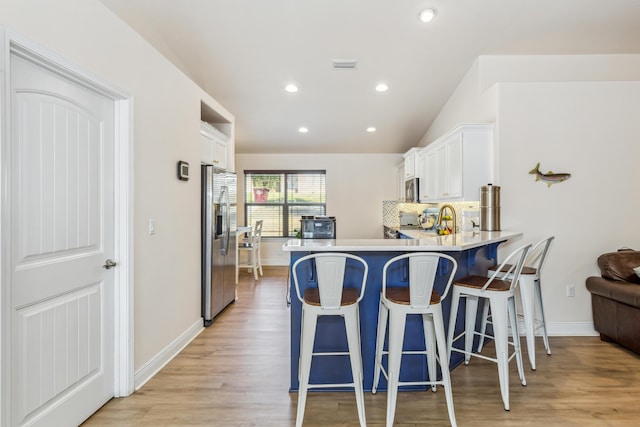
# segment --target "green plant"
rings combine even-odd
[[[280,187],[280,176],[272,174],[266,174],[264,175],[252,175],[253,188],[261,188],[271,190],[278,190]]]

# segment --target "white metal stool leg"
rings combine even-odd
[[[388,368],[387,405],[387,410],[386,427],[392,427],[394,422],[397,398],[399,377],[399,373],[401,362],[404,333],[406,318],[404,313],[397,311],[391,311],[389,314],[389,337]]]
[[[539,321],[542,328],[543,338],[545,349],[547,354],[551,356],[551,353],[548,336],[546,325],[546,320],[542,300],[541,285],[539,280],[536,280],[535,282],[536,304],[539,315]]]
[[[535,351],[535,332],[534,328],[535,318],[535,275],[521,274],[520,277],[520,294],[523,311],[523,316],[529,361],[532,370],[536,370]]]
[[[386,333],[388,317],[388,308],[380,301],[378,319],[376,347],[374,371],[374,376],[372,388],[372,393],[375,394],[379,384],[380,376],[382,369],[382,359],[384,352],[384,345]]]
[[[450,358],[454,340],[455,328],[456,323],[460,297],[460,290],[454,286],[452,290],[452,296],[450,310],[449,328],[447,332],[447,358],[446,363],[440,363],[444,366],[450,366]]]
[[[506,299],[497,300],[497,298],[490,300],[493,322],[495,347],[500,387],[501,394],[505,410],[510,410],[509,399],[509,371],[508,366],[509,356],[508,341],[507,318],[507,303]]]
[[[298,405],[297,410],[296,427],[301,427],[303,422],[305,408],[309,381],[310,372],[317,319],[316,314],[312,312],[303,310],[301,343],[300,348],[299,371]]]
[[[351,310],[346,310],[344,315],[351,367],[359,419],[361,426],[366,426],[364,404],[364,397],[362,377],[362,364],[358,326],[358,312],[355,308]]]
[[[486,327],[488,322],[489,312],[489,305],[488,301],[483,301],[483,310],[481,318],[482,320],[480,334],[481,334],[479,342],[477,349],[477,352],[481,352],[484,344],[484,337],[486,334]]]
[[[429,381],[433,382],[437,382],[437,356],[436,358],[437,350],[433,316],[429,314],[422,314],[423,320],[423,326],[425,337],[425,345],[429,378]],[[432,384],[431,388],[435,393],[437,388],[436,384]]]
[[[513,332],[513,342],[520,381],[523,386],[526,386],[526,380],[524,374],[521,345],[520,346],[520,341],[517,324],[517,319],[515,303],[515,298],[508,298],[508,313],[510,320],[511,327]]]
[[[470,295],[466,295],[465,325],[465,364],[468,365],[470,361],[474,338],[475,325],[477,313],[477,309],[479,301],[479,297]]]
[[[448,358],[448,350],[441,307],[438,307],[438,309],[434,310],[433,321],[437,345],[437,353],[440,360],[442,380],[443,384],[449,417],[452,427],[457,427],[454,409]],[[435,359],[435,349],[431,349]]]

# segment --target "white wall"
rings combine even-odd
[[[32,0],[0,1],[0,24],[41,45],[100,78],[134,98],[134,233],[135,353],[134,370],[139,371],[184,333],[197,327],[200,319],[200,185],[199,181],[200,147],[199,130],[202,99],[233,123],[234,118],[97,0],[68,0],[51,2]],[[183,159],[192,165],[192,180],[185,182],[176,180],[176,162]],[[147,227],[150,217],[156,220],[157,234],[148,236]]]
[[[425,146],[432,142],[462,123],[495,123],[497,111],[497,92],[494,87],[485,88],[481,83],[481,64],[482,58],[478,58],[470,68],[450,98],[419,143],[420,146]]]
[[[458,122],[478,121],[477,110],[464,109],[466,96],[470,105],[482,104],[478,99],[488,93],[481,88],[489,88],[495,95],[499,168],[499,184],[502,188],[502,228],[524,232],[524,239],[504,246],[502,254],[525,242],[532,242],[554,234],[556,238],[543,279],[545,310],[553,333],[588,333],[592,321],[589,294],[584,285],[586,277],[600,274],[595,261],[599,255],[626,246],[638,249],[640,244],[637,222],[640,169],[637,165],[640,158],[640,120],[640,71],[638,55],[615,56],[530,58],[526,57],[500,57],[480,58],[476,69],[460,87],[466,90],[454,94],[425,137],[438,136],[442,128]],[[528,173],[539,161],[543,172],[567,172],[573,175],[568,181],[548,187]],[[575,298],[566,297],[566,285],[575,285]]]
[[[327,215],[336,217],[337,231],[337,238],[382,238],[382,201],[396,199],[396,165],[402,161],[402,154],[236,154],[236,171],[238,175],[238,215],[240,224],[244,224],[244,183],[243,170],[310,169],[326,169]],[[288,253],[281,252],[281,246],[285,239],[267,240],[263,245],[262,261],[266,265],[287,265],[289,261]]]

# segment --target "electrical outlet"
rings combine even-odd
[[[573,285],[567,285],[566,290],[566,296],[569,297],[575,297],[575,286]]]

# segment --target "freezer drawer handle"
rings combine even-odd
[[[103,268],[107,269],[107,270],[112,268],[116,266],[117,264],[118,263],[110,259],[108,259],[105,261],[105,265],[104,263]]]

